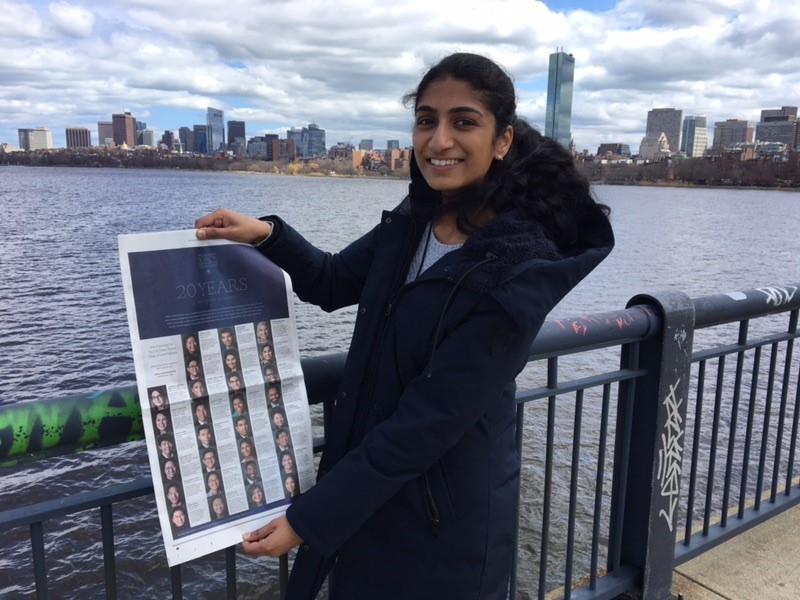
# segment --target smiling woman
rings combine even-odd
[[[297,296],[328,311],[358,303],[358,316],[320,466],[318,484],[300,491],[293,476],[287,476],[285,488],[292,502],[285,515],[243,537],[247,554],[279,555],[300,544],[286,596],[288,600],[313,598],[333,565],[330,598],[406,598],[408,580],[428,598],[505,598],[512,559],[519,466],[515,443],[515,377],[526,364],[529,348],[548,311],[609,253],[614,241],[604,209],[590,198],[588,183],[578,175],[569,153],[516,117],[515,91],[508,75],[490,59],[472,54],[454,54],[432,67],[406,101],[415,105],[410,194],[371,231],[333,256],[316,248],[276,215],[257,219],[222,209],[196,220],[197,236],[251,243],[290,274]],[[280,451],[290,447],[279,429],[275,440]]]

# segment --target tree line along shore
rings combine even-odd
[[[390,177],[404,179],[409,177],[407,168],[391,171],[384,165],[374,170],[343,161],[324,158],[316,159],[297,159],[293,161],[268,161],[227,156],[179,155],[154,151],[115,152],[105,151],[89,152],[60,149],[22,152],[0,152],[0,165],[34,166],[142,168],[200,170],[318,176],[369,177]],[[800,153],[794,152],[785,160],[758,159],[745,161],[722,157],[714,157],[683,159],[667,159],[655,162],[615,162],[580,156],[575,160],[579,170],[592,182],[619,185],[670,185],[774,188],[800,188]]]

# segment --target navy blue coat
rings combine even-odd
[[[294,564],[287,599],[313,598],[334,561],[330,597],[338,599],[485,599],[506,597],[512,555],[519,471],[516,436],[515,378],[525,365],[532,342],[550,309],[607,255],[614,243],[608,220],[598,213],[593,222],[582,224],[579,244],[560,254],[538,224],[517,211],[503,213],[473,235],[461,249],[448,254],[411,283],[404,284],[409,265],[426,225],[412,216],[408,198],[396,210],[384,213],[380,225],[334,256],[318,250],[280,219],[262,252],[289,273],[298,296],[329,311],[358,303],[356,324],[316,483],[290,506],[286,516],[303,541]]]

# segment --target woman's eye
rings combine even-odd
[[[460,128],[466,128],[471,127],[475,125],[475,122],[469,119],[459,119],[455,121],[455,125]]]
[[[419,117],[416,121],[416,126],[419,127],[424,127],[432,125],[434,121],[432,118],[428,117]]]

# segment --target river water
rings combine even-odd
[[[64,396],[135,384],[118,262],[117,234],[191,228],[195,218],[222,205],[253,215],[278,213],[320,247],[333,252],[374,225],[383,210],[400,202],[408,182],[380,179],[316,178],[250,174],[143,170],[3,167],[0,178],[0,405]],[[610,206],[618,244],[610,257],[552,312],[561,317],[619,309],[635,294],[670,289],[696,296],[800,281],[799,254],[800,192],[597,186],[594,195]],[[142,442],[0,469],[2,509],[146,475],[147,463]],[[152,498],[115,507],[120,598],[169,597],[169,580]],[[102,596],[102,551],[96,514],[45,524],[51,598]],[[306,356],[346,350],[354,318],[351,309],[330,316],[312,307],[297,305],[301,352]],[[9,534],[0,552],[0,598],[30,598],[34,589],[27,530]],[[188,565],[184,571],[185,598],[216,599],[224,594],[223,558],[218,554]],[[239,592],[241,598],[276,598],[274,562],[238,556]],[[542,459],[534,451],[525,461],[528,485],[535,485]],[[523,528],[522,559],[535,560],[536,541],[524,538],[536,534]],[[526,434],[541,435],[541,414],[533,409],[526,418]],[[522,377],[520,388],[543,384],[536,369]],[[522,515],[534,515],[539,508],[523,494]],[[521,597],[527,597],[534,585],[530,577],[521,579]]]

